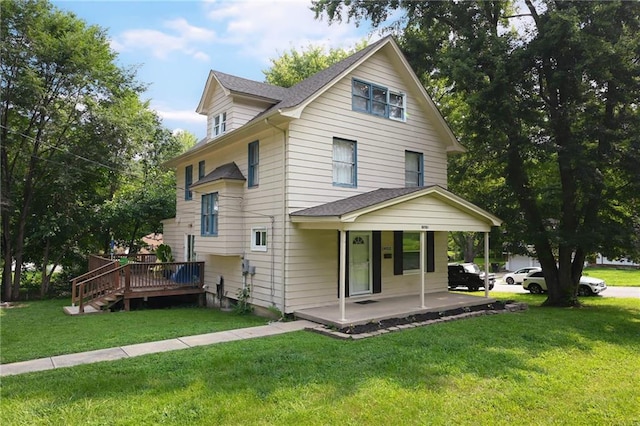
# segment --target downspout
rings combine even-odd
[[[283,136],[282,158],[281,175],[282,183],[281,187],[282,207],[282,229],[281,233],[282,237],[281,258],[281,311],[284,316],[286,313],[286,293],[285,289],[286,275],[286,256],[287,250],[286,245],[287,223],[287,201],[286,197],[287,193],[287,162],[286,158],[287,154],[287,131],[280,128],[270,123],[268,118],[265,118],[264,123],[282,132]]]

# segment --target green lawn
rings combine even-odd
[[[168,309],[143,310],[79,316],[68,316],[63,313],[62,307],[70,305],[69,300],[47,300],[41,301],[20,302],[16,307],[0,310],[0,363],[7,363],[50,356],[166,339],[190,335],[265,324],[265,319],[252,316],[240,316],[232,313],[216,310],[192,307],[180,307]]]
[[[595,277],[605,280],[608,286],[617,286],[640,287],[640,269],[619,269],[595,267],[588,267],[583,270],[583,275]]]
[[[308,331],[164,353],[116,361],[2,378],[0,405],[4,425],[33,424],[103,424],[126,425],[185,424],[267,424],[290,425],[325,424],[355,425],[424,424],[636,425],[640,415],[640,306],[635,299],[586,298],[584,308],[558,309],[533,306],[526,312],[479,317],[397,332],[358,341],[342,341]],[[502,293],[499,297],[541,303],[538,297]]]

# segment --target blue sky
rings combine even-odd
[[[381,36],[363,25],[359,28],[352,24],[333,24],[329,26],[326,21],[315,20],[310,0],[275,0],[139,1],[96,1],[60,0],[51,2],[61,10],[72,12],[88,23],[97,25],[107,30],[113,49],[119,53],[118,60],[120,66],[138,66],[138,80],[150,85],[144,97],[162,118],[165,126],[171,130],[184,129],[194,133],[199,139],[205,136],[206,118],[195,113],[210,69],[216,70],[259,81],[265,80],[262,71],[270,66],[269,60],[292,48],[299,49],[311,45],[352,48],[361,39],[377,40]]]

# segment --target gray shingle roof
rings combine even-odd
[[[231,75],[217,71],[212,71],[215,76],[222,86],[231,91],[248,95],[260,97],[276,101],[282,101],[285,97],[289,89],[265,83],[255,81]]]
[[[257,115],[262,115],[268,111],[294,107],[302,103],[314,94],[323,88],[330,82],[381,44],[388,40],[391,36],[387,36],[370,45],[328,68],[317,73],[289,88],[285,88],[238,77],[216,71],[213,72],[224,87],[233,91],[255,96],[262,97],[279,101],[280,102]]]
[[[335,201],[290,213],[293,216],[321,217],[326,216],[340,216],[349,213],[397,198],[417,191],[421,191],[432,186],[427,187],[393,188],[383,188]]]
[[[224,179],[233,180],[245,181],[246,179],[234,161],[233,163],[228,163],[218,167],[208,174],[190,186],[190,188],[211,182]]]
[[[294,107],[300,105],[365,56],[392,37],[387,36],[381,39],[328,68],[313,75],[295,85],[290,88],[286,88],[238,77],[215,70],[211,71],[223,87],[230,91],[273,101],[273,104],[244,124],[243,127],[254,122],[261,117],[279,109]],[[200,141],[183,155],[199,149],[211,141],[208,136]]]

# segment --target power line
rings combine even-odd
[[[119,173],[126,177],[138,177],[132,173],[128,173],[125,169],[121,170],[95,160],[76,154],[64,149],[47,143],[47,142],[40,140],[40,141],[33,137],[0,124],[0,127],[5,129],[9,132],[23,137],[32,141],[41,143],[44,146],[56,150],[92,164],[97,165],[111,171]],[[98,175],[90,170],[73,166],[67,163],[63,163],[48,159],[32,154],[32,156],[40,160],[45,161],[81,171],[81,172],[98,176]],[[177,187],[177,190],[185,190],[186,188]]]

